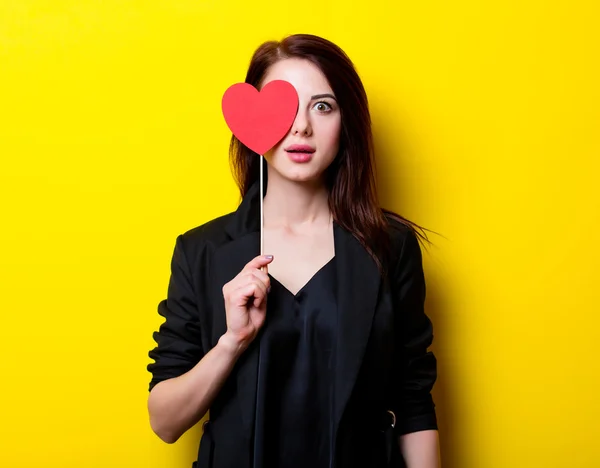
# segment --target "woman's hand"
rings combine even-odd
[[[241,272],[223,287],[223,293],[225,304],[227,328],[224,338],[230,340],[234,346],[243,350],[251,343],[264,323],[266,315],[267,301],[267,294],[270,289],[270,280],[267,265],[273,261],[273,256],[257,256],[244,267]]]

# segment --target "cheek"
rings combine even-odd
[[[321,143],[328,146],[328,147],[335,148],[339,145],[339,142],[341,130],[341,124],[339,120],[334,120],[325,123],[321,128],[321,133],[320,137]]]

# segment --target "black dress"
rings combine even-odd
[[[257,466],[268,468],[329,468],[333,456],[332,444],[333,440],[332,391],[335,336],[337,317],[335,256],[294,295],[271,275],[271,290],[268,297],[266,321],[261,331],[257,391],[256,423],[254,453]]]

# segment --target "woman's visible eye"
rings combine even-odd
[[[325,101],[320,101],[316,103],[314,107],[320,112],[328,112],[332,110],[332,106],[327,102]]]

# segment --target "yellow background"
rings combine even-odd
[[[599,155],[600,96],[598,3],[593,1],[394,2],[302,1],[83,1],[3,0],[0,4],[0,192],[2,199],[0,246],[1,340],[0,467],[190,467],[201,431],[198,425],[173,445],[164,444],[151,432],[146,411],[148,350],[154,345],[151,334],[162,322],[155,309],[165,294],[176,235],[237,207],[238,197],[227,162],[228,131],[221,115],[220,98],[228,85],[243,80],[252,51],[263,41],[298,32],[318,33],[339,44],[353,59],[368,91],[373,115],[382,203],[442,235],[429,235],[435,244],[424,256],[428,289],[427,308],[434,322],[440,375],[435,394],[439,412],[444,466],[454,468],[600,467],[598,357],[600,225]]]

